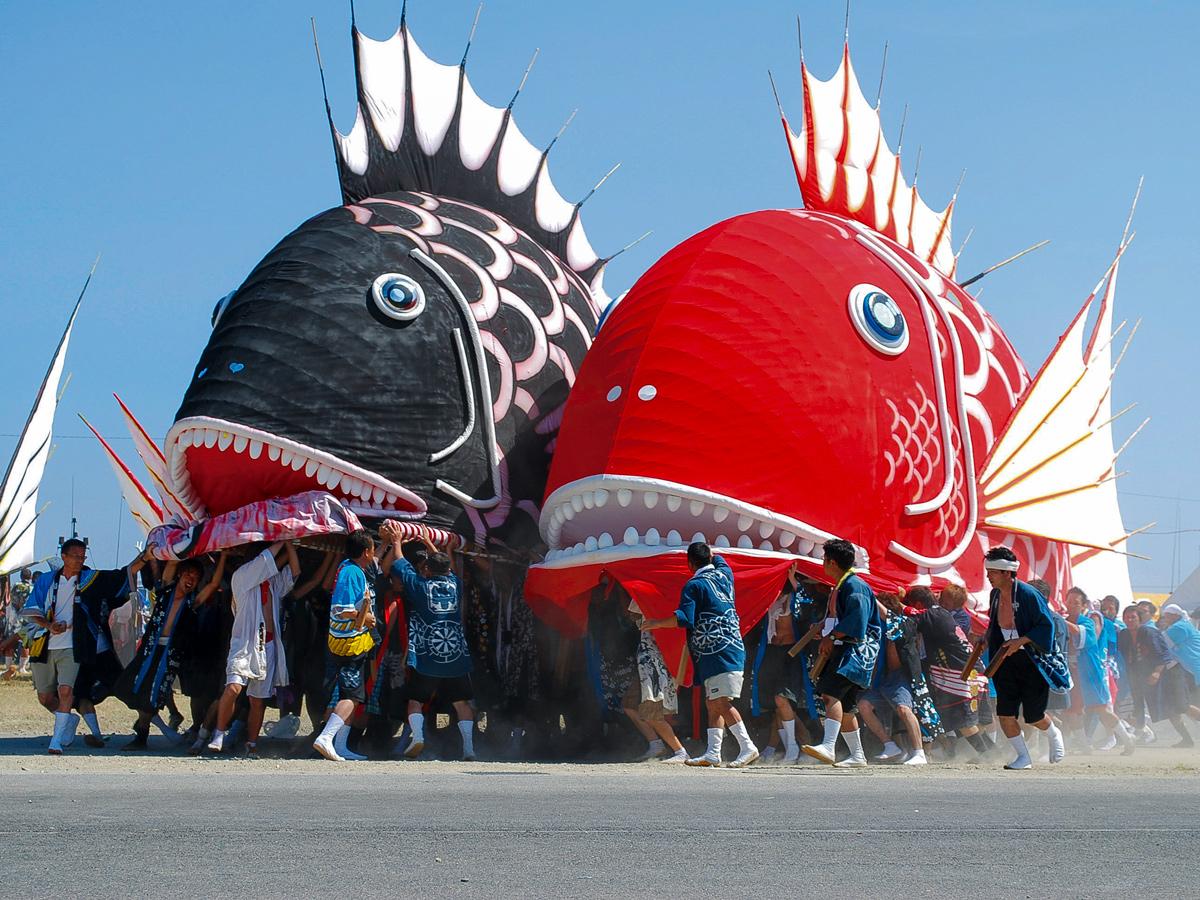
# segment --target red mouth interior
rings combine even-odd
[[[416,508],[402,496],[390,505],[386,499],[380,502],[348,494],[339,487],[329,488],[318,481],[315,475],[307,475],[304,467],[295,470],[269,458],[268,449],[264,447],[260,456],[254,460],[246,452],[236,453],[231,449],[222,451],[215,447],[193,447],[186,449],[186,464],[193,490],[210,515],[218,515],[254,502],[280,497],[286,497],[313,490],[324,490],[346,501],[348,505],[377,508],[394,508],[400,512],[419,512]]]

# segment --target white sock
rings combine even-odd
[[[327,738],[331,741],[335,739],[339,731],[345,723],[343,719],[335,713],[331,713],[318,739]]]
[[[795,732],[796,724],[796,720],[785,721],[779,731],[784,743],[785,751],[790,754],[797,750],[797,741]]]
[[[218,751],[222,750],[228,732],[226,730],[214,729],[209,746]]]
[[[707,731],[707,755],[719,757],[724,736],[724,728],[709,728]]]
[[[884,756],[889,758],[898,755],[902,752],[900,747],[893,740],[887,740],[882,749],[882,753]]]
[[[102,738],[102,733],[99,726],[97,714],[94,712],[83,714],[83,719],[89,728],[93,736],[97,738]]]
[[[50,745],[57,749],[61,749],[61,742],[70,723],[70,713],[56,712],[54,714],[55,723],[51,738]]]
[[[730,726],[730,731],[738,742],[740,750],[744,752],[756,749],[756,748],[747,731],[744,721],[737,721]]]
[[[1013,766],[1022,765],[1029,765],[1031,762],[1027,745],[1023,735],[1019,735],[1009,738],[1011,744],[1017,754],[1016,758],[1009,764]]]
[[[417,742],[424,743],[424,715],[420,713],[412,713],[407,717],[412,731],[412,741]]]
[[[665,749],[665,744],[661,739],[657,738],[648,741],[647,752],[662,753]],[[464,722],[460,720],[459,725],[461,731]]]
[[[474,721],[469,719],[458,720],[458,727],[462,739],[464,755],[474,756],[473,741]],[[657,743],[657,749],[661,752],[663,745],[661,740],[651,742],[652,749]]]
[[[841,729],[841,722],[827,717],[824,722],[824,739],[822,745],[823,748],[829,756],[834,756],[836,749],[836,744],[838,735]]]
[[[350,731],[349,725],[343,724],[337,730],[333,737],[333,746],[338,755],[344,755]]]
[[[859,730],[841,732],[843,738],[851,753],[851,758],[855,760],[865,760],[861,739],[861,735]]]

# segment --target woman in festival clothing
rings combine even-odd
[[[1076,683],[1073,691],[1078,697],[1078,702],[1073,704],[1066,720],[1079,732],[1081,744],[1086,747],[1090,745],[1083,731],[1085,717],[1089,714],[1096,715],[1110,738],[1114,738],[1122,746],[1124,756],[1134,753],[1134,735],[1113,711],[1113,701],[1099,639],[1100,632],[1089,614],[1089,604],[1085,591],[1073,586],[1066,594],[1067,617],[1066,624],[1070,637],[1072,672]]]
[[[167,700],[179,667],[179,659],[175,647],[175,640],[182,624],[193,612],[211,599],[224,573],[226,554],[221,553],[213,577],[200,589],[204,566],[196,559],[169,563],[155,587],[155,601],[135,655],[118,680],[114,693],[131,708],[138,712],[133,739],[121,749],[132,751],[146,749],[150,724]]]
[[[1176,662],[1172,655],[1167,639],[1161,630],[1142,620],[1148,618],[1145,612],[1139,610],[1130,615],[1131,609],[1127,609],[1124,618],[1127,627],[1121,636],[1126,639],[1127,659],[1134,701],[1134,714],[1139,715],[1145,709],[1151,722],[1169,721],[1182,737],[1175,747],[1186,748],[1194,746],[1193,740],[1182,719],[1190,708],[1186,682],[1187,674]]]

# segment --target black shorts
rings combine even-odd
[[[114,651],[108,650],[97,654],[91,662],[81,663],[74,687],[74,698],[77,705],[79,701],[89,701],[94,704],[99,704],[111,695],[116,684],[124,671]]]
[[[843,706],[843,712],[853,712],[863,688],[837,672],[842,656],[846,649],[845,645],[835,648],[815,685],[815,694],[831,697],[842,702]]]
[[[469,674],[449,677],[440,677],[421,674],[410,667],[406,684],[408,700],[426,704],[436,698],[448,703],[467,702],[473,700],[473,690]]]
[[[1031,656],[1022,649],[1007,658],[997,671],[993,679],[996,695],[996,716],[1014,718],[1023,712],[1024,721],[1031,724],[1041,721],[1045,716],[1050,693],[1049,685],[1038,670]]]
[[[767,644],[759,674],[759,698],[778,697],[783,697],[795,706],[799,704],[799,699],[803,694],[801,666],[805,664],[804,656],[792,657],[788,655],[789,646],[780,644]]]
[[[366,699],[365,686],[366,653],[351,657],[337,655],[327,651],[327,657],[324,689],[329,699],[328,703],[332,705],[343,700],[351,700],[357,703],[364,703]]]

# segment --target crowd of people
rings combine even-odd
[[[1008,547],[989,550],[985,563],[992,590],[988,609],[973,610],[964,588],[914,585],[902,592],[877,594],[854,568],[854,547],[833,539],[824,545],[824,582],[803,577],[793,565],[766,615],[744,635],[736,604],[736,577],[723,558],[702,542],[687,548],[688,578],[673,616],[650,619],[620,584],[603,577],[589,604],[587,636],[552,653],[557,677],[586,684],[551,722],[550,731],[578,728],[634,759],[700,767],[808,761],[849,769],[875,764],[926,765],[937,759],[1005,757],[1008,770],[1061,761],[1069,753],[1134,752],[1169,721],[1184,748],[1194,745],[1185,719],[1200,719],[1200,629],[1181,607],[1141,601],[1122,607],[1114,596],[1094,602],[1078,587],[1066,591],[1065,615],[1051,608],[1052,585],[1017,579],[1020,562]],[[73,745],[81,723],[87,747],[107,746],[96,707],[113,697],[138,715],[125,751],[147,750],[152,727],[186,753],[259,755],[267,706],[280,710],[268,737],[288,748],[339,762],[384,757],[422,758],[439,720],[456,720],[457,740],[435,740],[434,752],[475,760],[477,731],[499,730],[501,707],[487,696],[479,709],[475,668],[494,669],[486,633],[497,621],[470,615],[463,579],[480,570],[435,547],[428,532],[406,541],[401,526],[387,521],[376,534],[358,531],[322,551],[286,542],[231,549],[210,560],[161,563],[150,546],[122,569],[90,569],[83,540],[64,541],[60,566],[36,576],[27,570],[1,593],[6,680],[29,669],[38,700],[54,719],[48,752],[57,756]],[[654,632],[683,628],[694,676],[689,695],[669,669]],[[114,635],[113,622],[135,622],[127,647]],[[680,738],[700,738],[707,738],[694,756]],[[191,726],[177,706],[176,692],[187,697]],[[722,754],[727,730],[737,744],[731,759]],[[307,711],[312,733],[300,738],[300,712]],[[135,597],[138,615],[120,616]],[[645,750],[629,750],[637,735]]]

